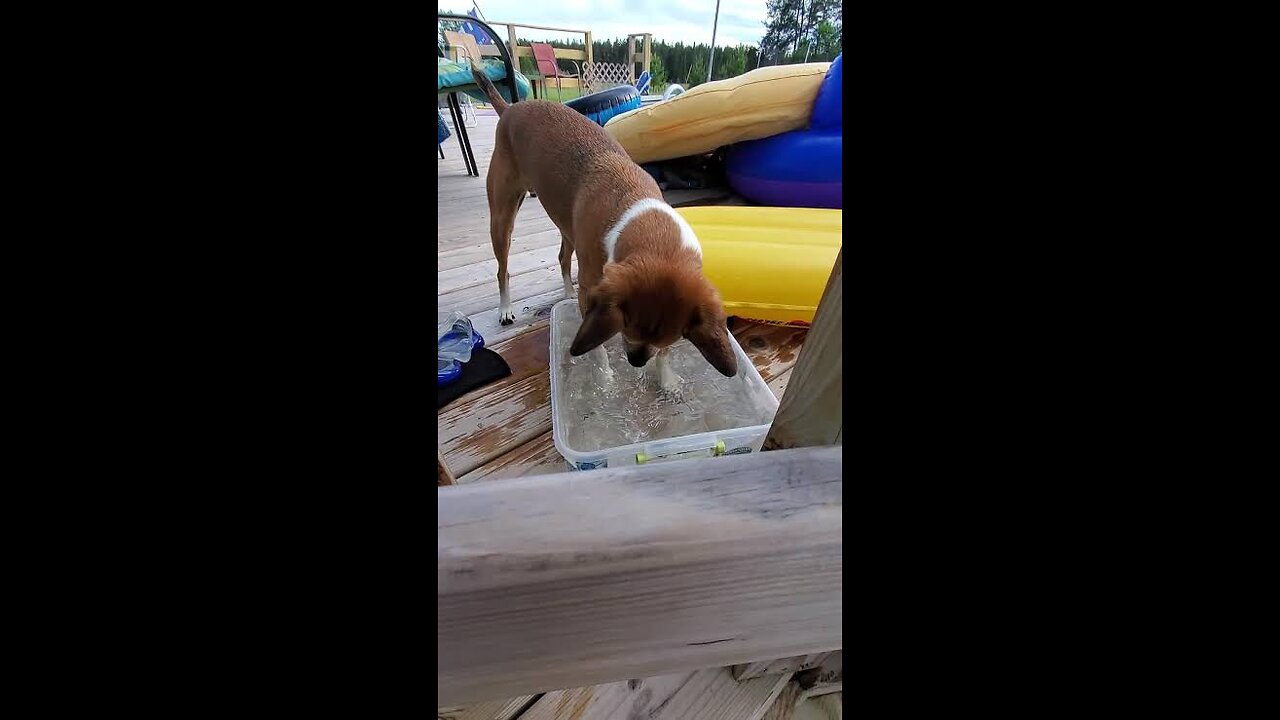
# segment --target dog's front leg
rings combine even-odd
[[[500,293],[500,325],[508,325],[513,323],[515,318],[511,306],[508,287],[509,277],[504,266],[498,276]]]
[[[610,381],[614,378],[614,373],[610,365],[607,352],[603,343],[590,352],[595,362],[603,377],[606,381]]]
[[[675,393],[678,391],[681,379],[671,368],[668,357],[669,347],[658,352],[655,359],[655,366],[657,373],[657,379],[659,387],[665,392],[670,393]]]

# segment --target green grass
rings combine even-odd
[[[578,88],[562,88],[562,94],[558,94],[553,82],[551,83],[547,95],[543,95],[541,84],[539,86],[539,99],[566,102],[586,94],[589,94]],[[660,95],[665,86],[660,89],[655,90],[652,86],[647,94]]]
[[[575,99],[586,93],[579,88],[570,88],[564,87],[558,92],[553,82],[551,82],[545,87],[545,91],[540,81],[539,84],[539,100],[547,100],[565,102]]]

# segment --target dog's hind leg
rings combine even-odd
[[[574,250],[573,246],[568,237],[562,233],[562,242],[559,254],[560,265],[562,270],[562,277],[564,284],[565,299],[573,298],[573,288],[571,278],[571,261]]]
[[[500,295],[499,320],[501,325],[508,325],[515,322],[509,292],[508,260],[515,217],[525,197],[525,190],[518,182],[513,169],[497,152],[495,148],[486,182],[490,212],[491,238],[498,269],[497,276]]]

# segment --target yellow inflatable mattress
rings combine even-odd
[[[734,206],[676,208],[693,228],[702,246],[704,273],[720,292],[727,315],[778,323],[811,323],[842,244],[842,210],[820,209]]]
[[[722,145],[768,137],[806,126],[820,86],[830,65],[824,62],[760,68],[736,77],[700,85],[681,95],[616,116],[605,125],[605,130],[620,143],[637,164],[711,152]]]

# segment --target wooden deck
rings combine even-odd
[[[492,153],[497,116],[490,110],[477,111],[477,127],[467,128],[481,177],[467,176],[456,134],[442,144],[446,158],[438,161],[438,305],[441,311],[459,310],[467,314],[490,348],[507,360],[512,375],[466,394],[438,412],[438,447],[458,483],[563,472],[569,468],[552,442],[549,373],[549,312],[564,297],[557,255],[561,237],[536,198],[527,198],[516,220],[509,265],[510,291],[517,322],[505,327],[498,323],[497,265],[491,248],[484,180]],[[736,680],[730,668],[709,669],[504,699],[462,707],[438,709],[438,718],[481,720],[642,717],[668,720],[685,719],[840,718],[839,691],[808,699],[791,672]],[[808,330],[738,321],[732,331],[774,393],[781,398]],[[674,205],[741,204],[741,199],[724,190],[668,192],[666,199]],[[577,261],[572,270],[576,285]]]
[[[489,237],[489,218],[484,182],[492,152],[497,118],[493,111],[480,109],[476,116],[477,127],[468,129],[481,177],[467,176],[456,134],[443,143],[446,158],[438,162],[438,308],[466,312],[489,346],[511,366],[512,376],[478,389],[452,402],[438,413],[438,443],[447,464],[459,483],[564,471],[569,468],[552,443],[549,389],[549,314],[552,306],[564,298],[558,260],[560,236],[536,197],[526,199],[516,220],[509,263],[510,289],[516,322],[504,327],[498,323],[497,265]],[[733,334],[777,396],[781,396],[808,330],[738,321],[734,324]],[[675,205],[736,203],[741,201],[725,191],[671,191],[666,198]],[[577,261],[575,256],[573,274],[576,285]]]

